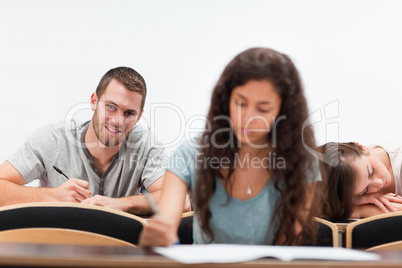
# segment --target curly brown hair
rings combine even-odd
[[[239,149],[239,146],[214,146],[214,144],[229,144],[234,137],[229,120],[215,120],[223,116],[229,117],[229,102],[232,91],[235,87],[243,85],[252,80],[262,81],[267,80],[273,84],[282,101],[281,108],[277,118],[283,118],[287,119],[276,126],[276,133],[268,133],[268,140],[276,139],[276,145],[274,149],[277,156],[286,160],[286,168],[276,169],[271,167],[266,170],[270,173],[276,189],[281,193],[275,207],[274,218],[280,219],[280,224],[274,243],[286,245],[299,244],[310,244],[314,241],[316,233],[316,226],[311,219],[318,214],[320,202],[314,201],[310,208],[306,209],[306,203],[310,194],[307,190],[307,186],[318,174],[318,166],[315,157],[306,150],[305,146],[315,149],[315,141],[312,128],[304,125],[308,118],[308,110],[299,73],[289,57],[274,50],[265,48],[251,48],[237,55],[225,68],[213,90],[210,109],[207,117],[210,128],[204,132],[200,140],[203,158],[227,158],[231,159],[228,174],[222,175],[222,171],[218,168],[207,165],[197,171],[198,179],[196,184],[194,206],[203,232],[213,239],[214,235],[209,223],[212,216],[209,207],[209,202],[216,189],[217,178],[223,179],[226,187],[230,185],[230,177],[235,169],[235,156]],[[299,232],[288,226],[295,226],[297,222],[302,230]],[[232,131],[218,131],[223,129],[231,129]]]

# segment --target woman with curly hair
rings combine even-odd
[[[287,56],[271,49],[263,48],[253,48],[240,53],[227,65],[214,88],[206,128],[200,138],[187,141],[179,147],[171,158],[165,175],[161,198],[158,204],[160,213],[152,217],[147,228],[141,233],[140,246],[167,246],[177,241],[177,231],[186,194],[189,190],[195,212],[193,228],[194,243],[276,244],[286,245],[311,244],[315,236],[315,226],[312,220],[313,216],[317,215],[320,203],[316,198],[313,203],[317,181],[321,180],[316,159],[306,148],[316,148],[312,128],[306,126],[308,111],[299,74],[292,62]]]
[[[373,145],[369,148],[360,144],[351,142],[344,143],[330,142],[318,147],[318,152],[323,156],[320,165],[322,176],[326,178],[327,183],[326,187],[327,197],[326,205],[323,212],[324,217],[332,221],[339,221],[350,219],[363,218],[389,212],[402,210],[402,198],[398,194],[402,193],[402,147],[389,144]]]

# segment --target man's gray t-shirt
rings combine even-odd
[[[209,208],[212,214],[210,225],[214,234],[214,239],[212,242],[201,229],[200,224],[196,215],[194,216],[193,233],[194,243],[198,244],[211,243],[248,244],[273,244],[279,224],[279,218],[273,218],[273,214],[276,206],[276,202],[279,196],[279,193],[274,186],[272,177],[267,184],[259,194],[247,200],[242,200],[232,197],[228,200],[228,195],[224,187],[218,178],[216,182],[216,190],[209,202]],[[181,178],[187,185],[190,191],[194,190],[197,179],[197,168],[202,168],[203,164],[197,157],[201,154],[195,143],[195,139],[191,142],[187,142],[178,147],[170,159],[167,169]]]
[[[28,183],[38,179],[40,187],[57,187],[66,182],[66,178],[57,172],[52,166],[55,166],[64,172],[68,177],[81,179],[89,182],[89,189],[93,195],[99,194],[110,197],[121,197],[139,194],[142,186],[148,188],[151,184],[164,175],[166,164],[168,158],[167,153],[150,131],[139,125],[134,126],[129,136],[123,143],[118,153],[114,156],[110,165],[102,177],[95,166],[93,157],[85,145],[85,134],[90,122],[84,122],[68,121],[42,127],[27,138],[26,142],[18,149],[16,153],[6,160],[16,168]]]

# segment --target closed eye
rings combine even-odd
[[[368,187],[366,187],[360,195],[363,195],[367,193],[368,191]]]
[[[270,111],[271,110],[267,110],[259,108],[258,111],[262,113],[269,113]]]

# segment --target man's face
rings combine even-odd
[[[92,117],[94,131],[99,141],[105,146],[112,147],[119,145],[125,140],[130,133],[133,127],[138,121],[142,114],[141,108],[142,96],[140,93],[127,90],[123,84],[116,80],[112,80],[100,98],[94,93],[91,98],[91,105],[94,112],[93,119]]]

